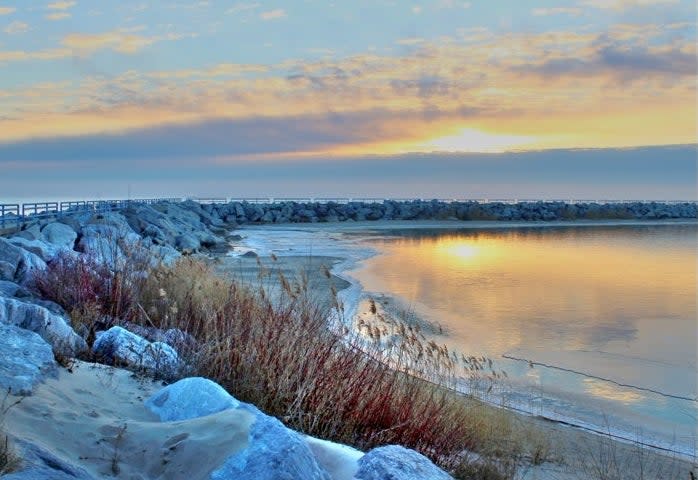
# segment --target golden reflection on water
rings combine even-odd
[[[596,397],[599,397],[626,404],[637,403],[645,399],[644,395],[638,391],[626,389],[620,389],[615,386],[605,382],[602,382],[592,378],[585,378],[583,382],[586,392]]]
[[[563,229],[559,231],[523,230],[466,232],[443,234],[404,236],[376,243],[382,254],[369,260],[355,274],[368,291],[380,291],[400,296],[418,313],[438,319],[452,335],[451,341],[469,350],[495,354],[522,347],[552,346],[566,351],[594,347],[653,357],[659,341],[672,344],[672,355],[695,364],[696,325],[696,256],[695,249],[696,227],[676,227],[671,232],[632,228],[603,230]],[[656,355],[664,358],[665,351]]]

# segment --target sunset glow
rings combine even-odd
[[[623,149],[696,144],[696,6],[691,0],[629,0],[621,2],[562,0],[549,7],[508,0],[495,4],[451,0],[420,3],[388,0],[331,3],[311,0],[271,3],[213,0],[68,2],[62,11],[15,0],[0,0],[0,169],[13,171],[0,185],[10,195],[24,195],[19,183],[38,180],[35,163],[49,166],[39,172],[60,192],[73,189],[65,175],[87,162],[94,162],[94,192],[120,196],[129,182],[151,195],[156,184],[167,192],[189,188],[203,195],[235,189],[255,196],[260,188],[272,194],[281,185],[287,194],[378,194],[386,189],[367,177],[361,182],[336,186],[311,181],[290,189],[288,171],[272,180],[273,172],[250,171],[248,178],[270,182],[253,188],[237,171],[252,164],[289,166],[313,162],[331,179],[346,162],[383,161],[402,163],[407,154],[512,154],[528,151],[571,150],[554,154],[559,166],[566,165],[573,149]],[[557,176],[554,184],[536,185],[522,174],[488,181],[469,166],[448,176],[456,185],[479,184],[487,194],[504,196],[504,185],[531,185],[522,195],[552,195],[580,178]],[[428,195],[447,194],[423,169],[446,169],[443,163],[424,158],[424,163],[399,172]],[[594,179],[575,195],[592,195],[619,152],[609,151],[607,162],[580,160]],[[656,181],[679,167],[666,168],[660,160],[652,170],[617,168]],[[667,179],[654,195],[691,197],[695,188],[686,184],[678,188]],[[608,185],[602,195],[642,196]],[[687,166],[688,150],[672,160]],[[396,196],[416,189],[403,183]],[[679,178],[696,178],[690,167]],[[307,173],[294,177],[303,183]]]
[[[535,137],[518,135],[494,134],[467,128],[460,131],[458,134],[437,138],[427,143],[427,147],[433,147],[433,150],[439,151],[456,152],[483,152],[490,153],[503,152],[533,145],[535,141]]]

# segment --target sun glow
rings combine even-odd
[[[490,133],[474,129],[466,128],[454,135],[444,136],[429,141],[424,145],[432,150],[454,152],[473,152],[496,153],[533,145],[536,141],[536,137],[520,135],[506,135]]]

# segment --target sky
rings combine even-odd
[[[17,199],[149,196],[426,196],[431,197],[696,199],[696,5],[694,0],[449,0],[415,1],[385,0],[208,1],[88,0],[0,0],[0,202]]]

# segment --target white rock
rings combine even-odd
[[[51,346],[36,333],[11,325],[0,323],[0,379],[0,389],[6,392],[9,390],[12,394],[30,395],[36,384],[40,383],[48,375],[54,375],[57,368]]]
[[[0,323],[15,325],[37,333],[52,346],[54,350],[70,356],[74,356],[87,349],[86,341],[74,332],[66,319],[59,315],[53,313],[45,307],[12,298],[0,297]]]
[[[77,238],[77,234],[73,228],[63,223],[53,222],[44,226],[41,232],[41,239],[62,249],[73,250],[75,242]]]
[[[150,371],[158,375],[167,377],[173,375],[179,367],[179,359],[176,351],[167,344],[160,342],[151,342],[119,326],[115,326],[106,331],[98,333],[93,346],[93,352],[107,360]]]
[[[331,480],[329,474],[319,465],[309,447],[299,434],[287,428],[275,418],[259,414],[256,421],[250,428],[247,447],[227,459],[225,463],[211,474],[211,480]]]
[[[145,402],[146,407],[159,416],[160,420],[164,422],[179,421],[211,415],[227,409],[236,408],[241,404],[219,385],[211,380],[200,377],[192,377],[180,380],[175,383],[165,387],[157,392]]]
[[[328,441],[306,436],[305,440],[318,463],[322,468],[328,472],[333,480],[353,480],[358,469],[358,462],[364,453],[349,446],[335,443]]]
[[[9,239],[10,243],[34,254],[41,258],[44,262],[48,262],[54,259],[59,253],[60,249],[54,245],[40,240],[29,240],[23,237],[13,237]]]
[[[396,445],[390,445],[376,448],[368,452],[358,461],[359,469],[354,478],[361,480],[452,480],[451,476],[432,463],[429,459],[415,451]]]

